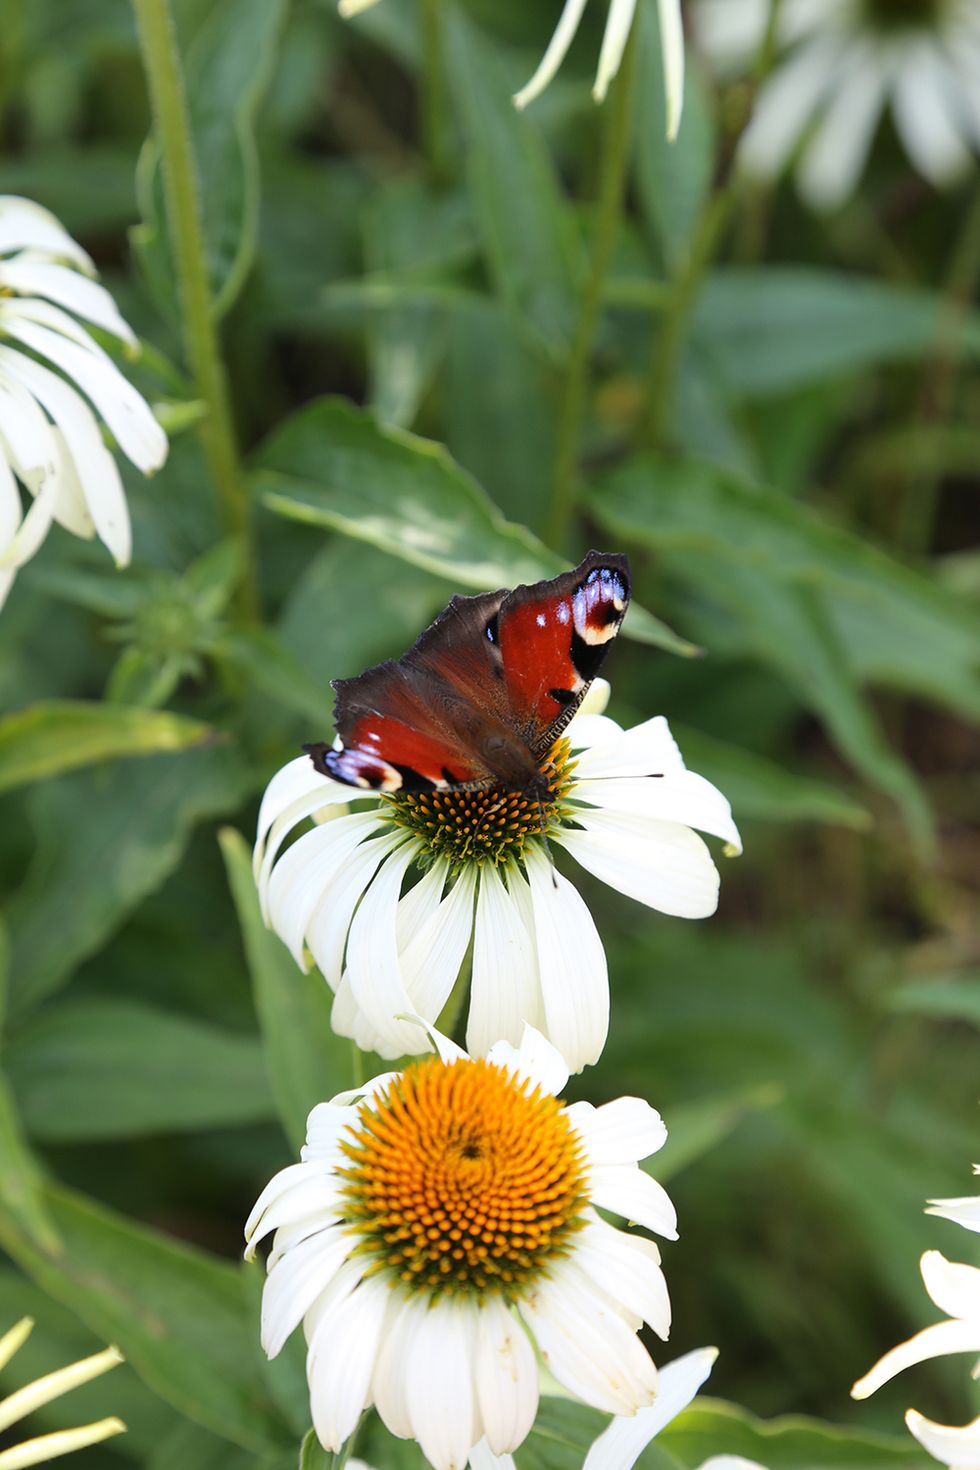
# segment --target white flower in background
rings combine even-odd
[[[129,513],[118,469],[102,438],[98,419],[103,420],[124,454],[146,474],[160,468],[167,454],[167,438],[145,402],[77,318],[85,320],[136,350],[137,342],[107,291],[95,282],[93,262],[49,212],[29,200],[0,195],[0,606],[6,597],[16,570],[35,554],[54,520],[79,537],[99,536],[120,566],[129,562],[131,546]],[[32,497],[25,514],[20,486]]]
[[[518,1049],[501,1042],[476,1061],[434,1032],[438,1052],[312,1109],[302,1161],[279,1172],[261,1194],[244,1228],[250,1256],[262,1238],[275,1231],[262,1303],[262,1345],[273,1358],[302,1319],[308,1344],[307,1369],[313,1424],[322,1445],[336,1452],[371,1403],[392,1435],[416,1439],[436,1470],[460,1470],[483,1438],[491,1454],[507,1454],[521,1444],[535,1419],[539,1393],[539,1359],[572,1396],[610,1414],[630,1414],[654,1402],[658,1373],[638,1335],[643,1320],[666,1339],[671,1312],[658,1249],[651,1240],[611,1226],[596,1211],[600,1208],[676,1239],[676,1212],[662,1186],[636,1165],[667,1139],[659,1114],[639,1098],[562,1106],[556,1098],[569,1076],[560,1054],[529,1026]]]
[[[658,0],[658,8],[667,110],[666,135],[671,142],[677,137],[682,112],[684,85],[684,38],[680,0]],[[566,0],[552,38],[533,77],[513,98],[515,105],[522,109],[539,96],[555,76],[576,34],[587,0]],[[612,81],[619,71],[634,18],[637,0],[611,0],[593,90],[594,101],[602,102]]]
[[[948,1219],[972,1232],[980,1232],[980,1196],[930,1200],[926,1213]],[[974,1174],[980,1174],[980,1165],[974,1165]]]
[[[608,1030],[609,992],[604,949],[588,909],[573,884],[552,867],[541,835],[542,813],[535,799],[507,791],[374,795],[319,775],[305,755],[289,763],[271,780],[260,810],[254,866],[264,915],[305,969],[310,954],[335,993],[333,1028],[389,1059],[418,1050],[418,1028],[404,1017],[416,1015],[433,1024],[447,1001],[472,941],[472,977],[466,1046],[476,1056],[500,1038],[516,1044],[526,1020],[550,1038],[574,1071],[599,1058]],[[712,833],[738,851],[739,839],[727,801],[708,781],[687,770],[662,716],[627,730],[601,714],[579,713],[552,750],[547,767],[555,797],[543,812],[549,844],[563,847],[589,872],[635,900],[677,917],[706,918],[717,906],[719,877],[706,845],[692,828]],[[333,817],[304,834],[279,856],[288,833],[316,813]],[[602,680],[586,699],[592,708],[609,693]],[[424,876],[405,892],[407,874],[421,868]]]
[[[904,1417],[909,1430],[930,1455],[945,1465],[961,1470],[980,1470],[980,1417],[963,1427],[944,1426],[930,1420],[913,1409],[909,1409]]]
[[[47,1375],[15,1391],[0,1402],[0,1433],[29,1414],[108,1371],[123,1361],[121,1353],[113,1346],[104,1351]],[[0,1451],[0,1470],[20,1470],[96,1444],[126,1430],[125,1424],[115,1416],[88,1425],[42,1435]],[[21,1320],[0,1339],[0,1370],[6,1367],[29,1336],[35,1324],[30,1317]]]
[[[750,123],[740,145],[739,162],[748,174],[767,179],[778,176],[800,147],[796,177],[802,195],[814,208],[834,208],[854,193],[882,115],[888,109],[915,169],[939,188],[965,173],[980,146],[980,7],[975,0],[781,0],[776,41],[782,56],[760,91]],[[738,72],[756,55],[768,24],[769,0],[696,0],[697,38],[720,72]]]

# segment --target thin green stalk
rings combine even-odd
[[[574,508],[579,443],[587,393],[591,355],[602,306],[605,282],[620,228],[632,133],[636,38],[636,26],[629,38],[618,75],[611,88],[599,167],[599,195],[589,275],[584,288],[567,367],[559,413],[551,497],[544,535],[551,545],[562,547]]]
[[[980,196],[978,192],[967,215],[953,252],[945,283],[944,304],[935,350],[926,366],[920,396],[918,423],[920,429],[945,424],[951,416],[962,351],[960,328],[980,283]],[[923,456],[913,456],[912,468],[905,494],[898,536],[899,544],[908,551],[924,554],[932,542],[942,471],[938,463],[923,464]]]
[[[422,70],[420,107],[422,143],[431,181],[437,187],[445,185],[451,177],[451,166],[449,154],[448,113],[443,33],[444,7],[443,0],[421,0]]]
[[[241,597],[245,613],[254,614],[257,606],[257,582],[250,506],[232,424],[226,377],[213,316],[202,224],[199,189],[181,65],[170,0],[133,0],[157,141],[160,150],[169,227],[177,273],[183,342],[197,393],[208,409],[199,429],[204,453],[227,531],[241,541],[245,553]]]

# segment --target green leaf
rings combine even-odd
[[[672,722],[671,728],[683,752],[686,764],[723,790],[731,803],[736,819],[750,818],[781,822],[814,822],[847,827],[857,831],[868,830],[872,821],[871,814],[845,792],[829,784],[797,772],[788,771],[772,760]]]
[[[6,1077],[0,1073],[0,1178],[3,1182],[3,1193],[6,1206],[18,1223],[39,1246],[51,1253],[61,1248],[58,1236],[45,1208],[41,1173],[25,1139],[17,1107]]]
[[[33,794],[33,815],[40,842],[26,881],[11,902],[7,914],[12,953],[10,1011],[17,1016],[63,985],[79,962],[98,950],[137,904],[177,867],[197,821],[234,809],[251,782],[239,755],[231,748],[188,751],[178,756],[154,756],[138,763],[108,764],[45,784]]]
[[[758,270],[727,269],[712,274],[699,300],[693,326],[697,346],[735,394],[742,397],[779,396],[800,387],[891,362],[916,358],[936,345],[943,319],[943,298],[927,292],[805,267],[768,265]],[[957,331],[963,346],[975,354],[980,348],[980,318],[968,315]]]
[[[690,1470],[711,1456],[721,1454],[743,1457],[766,1466],[768,1470],[813,1470],[826,1466],[839,1470],[884,1470],[891,1466],[922,1470],[924,1453],[911,1436],[890,1436],[852,1427],[841,1427],[803,1416],[789,1416],[766,1421],[733,1404],[708,1398],[699,1398],[660,1433],[657,1443]]]
[[[200,722],[170,713],[70,700],[42,702],[0,719],[0,792],[108,759],[184,750],[213,738],[213,732]]]
[[[250,1451],[229,1444],[227,1440],[210,1433],[187,1421],[182,1421],[161,1438],[143,1463],[142,1470],[295,1470],[295,1455],[293,1451],[257,1456]]]
[[[245,1125],[275,1116],[257,1040],[133,1000],[87,998],[65,1001],[33,1015],[6,1046],[7,1069],[29,1134],[49,1142],[135,1137],[148,1134]]]
[[[882,1005],[889,1011],[921,1015],[936,1020],[963,1020],[980,1027],[980,973],[951,976],[930,976],[906,982],[886,992],[881,998]]]
[[[305,1140],[306,1120],[312,1106],[353,1085],[351,1043],[333,1033],[330,1024],[332,995],[319,974],[302,974],[283,942],[265,927],[260,912],[248,848],[240,834],[226,827],[219,837],[243,936],[256,1006],[262,1029],[270,1084],[285,1131],[297,1151]]]
[[[465,155],[478,227],[489,266],[500,293],[520,324],[528,328],[552,353],[567,351],[575,315],[577,284],[582,265],[581,248],[573,216],[559,186],[546,146],[535,124],[511,104],[512,82],[489,38],[473,26],[456,7],[449,15],[449,72],[465,134]]]
[[[254,133],[255,117],[272,72],[285,9],[284,0],[217,0],[205,10],[206,17],[187,54],[185,76],[213,308],[219,317],[233,304],[251,268],[256,248],[259,205],[259,166]],[[155,141],[149,142],[136,178],[144,224],[132,232],[147,274],[172,311],[177,288],[166,225],[160,161]]]
[[[470,589],[486,590],[555,575],[566,564],[524,527],[505,520],[473,479],[439,445],[399,429],[385,428],[344,400],[324,398],[297,412],[259,450],[253,480],[255,490],[271,509],[290,518],[362,540]],[[692,647],[639,607],[632,606],[624,629],[629,636],[687,655]]]
[[[278,705],[309,721],[316,731],[331,723],[332,696],[326,683],[319,687],[274,632],[264,627],[227,629],[218,636],[211,651],[214,657],[242,674],[250,687]]]
[[[0,1202],[0,1241],[19,1266],[46,1292],[76,1313],[104,1342],[116,1342],[145,1385],[197,1423],[236,1444],[260,1452],[285,1448],[289,1434],[266,1397],[251,1346],[258,1327],[245,1309],[239,1268],[139,1225],[71,1191],[49,1185],[44,1198],[65,1248],[56,1254],[45,1251],[29,1238],[4,1202]]]

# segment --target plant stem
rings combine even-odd
[[[573,511],[579,443],[587,390],[592,349],[602,307],[604,285],[619,232],[630,151],[632,129],[636,39],[635,25],[628,41],[619,72],[611,87],[599,169],[599,194],[589,275],[585,284],[567,367],[559,413],[552,490],[544,537],[557,549],[563,545]]]
[[[432,184],[438,188],[448,183],[451,173],[448,144],[447,120],[448,116],[443,36],[444,0],[420,0],[422,41],[421,116],[421,132],[424,152]]]
[[[197,175],[182,71],[170,0],[133,0],[163,174],[169,228],[176,268],[184,347],[197,392],[208,409],[200,428],[204,455],[227,531],[241,541],[244,553],[244,570],[240,596],[244,613],[253,617],[257,609],[257,584],[250,504],[238,454],[230,408],[227,383],[212,310]]]

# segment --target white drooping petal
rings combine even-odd
[[[61,457],[54,436],[54,427],[45,416],[34,397],[15,377],[0,372],[0,430],[7,445],[12,466],[18,476],[31,491],[37,493],[46,478],[57,474]]]
[[[350,860],[358,847],[370,836],[376,825],[373,813],[351,813],[304,833],[280,859],[271,875],[267,898],[270,923],[289,948],[297,964],[306,969],[304,950],[307,932],[314,912],[337,878],[348,873]],[[380,859],[384,854],[384,847],[376,856]]]
[[[270,1359],[275,1358],[288,1338],[334,1279],[351,1251],[353,1242],[343,1225],[333,1224],[312,1234],[280,1257],[269,1272],[262,1298],[261,1339],[263,1348]]]
[[[564,1057],[553,1044],[532,1026],[525,1024],[519,1047],[514,1047],[508,1042],[498,1042],[488,1051],[488,1059],[494,1064],[505,1067],[514,1075],[527,1080],[531,1087],[540,1087],[543,1093],[556,1095],[563,1089],[569,1079],[569,1069]]]
[[[869,1372],[852,1386],[851,1395],[858,1400],[866,1398],[904,1369],[931,1358],[962,1352],[980,1352],[980,1323],[954,1319],[927,1327],[910,1339],[887,1352]]]
[[[475,1321],[465,1305],[447,1297],[432,1302],[427,1313],[416,1323],[405,1381],[407,1409],[413,1434],[435,1470],[464,1470],[472,1445],[484,1436],[478,1428],[473,1376]]]
[[[304,754],[294,758],[276,772],[264,792],[259,812],[253,862],[253,872],[257,878],[266,853],[266,842],[271,839],[271,831],[294,808],[322,791],[324,807],[336,801],[349,802],[356,799],[358,793],[350,787],[325,777],[315,770],[308,755]],[[321,803],[315,801],[311,810],[316,811]]]
[[[258,888],[264,921],[269,922],[268,903],[269,884],[275,862],[284,842],[294,827],[303,820],[328,810],[332,813],[349,802],[349,789],[340,787],[340,783],[330,782],[328,791],[320,789],[308,790],[288,804],[267,829],[267,840],[256,844],[253,868]]]
[[[635,1166],[623,1165],[603,1165],[591,1168],[589,1178],[589,1193],[593,1203],[631,1222],[637,1223],[668,1239],[677,1239],[677,1225],[675,1209],[662,1185]]]
[[[934,45],[925,40],[918,43],[911,43],[899,69],[893,92],[893,108],[896,126],[911,160],[925,177],[938,187],[948,184],[968,169],[970,161],[970,153],[964,140],[962,121],[956,110],[956,87],[952,71],[937,53]]]
[[[748,174],[767,179],[776,177],[790,158],[798,139],[833,81],[841,63],[842,47],[837,38],[831,37],[803,46],[781,66],[763,86],[757,99],[752,117],[742,137],[738,152],[739,165]]]
[[[518,1309],[534,1336],[543,1360],[554,1377],[575,1396],[604,1412],[629,1414],[652,1401],[657,1391],[657,1372],[631,1323],[603,1293],[598,1292],[570,1259],[556,1264],[550,1277],[539,1281],[518,1304]]]
[[[419,1045],[418,1024],[399,1018],[415,1015],[415,1006],[407,989],[400,965],[396,937],[396,912],[402,883],[413,854],[411,846],[407,845],[392,853],[382,865],[360,902],[351,922],[347,946],[347,972],[353,996],[359,1008],[382,1041],[380,1055],[393,1057],[413,1052]]]
[[[929,1200],[926,1213],[948,1219],[973,1232],[980,1232],[980,1196]]]
[[[492,1452],[485,1439],[478,1442],[471,1450],[469,1460],[470,1470],[515,1470],[515,1463],[511,1455],[507,1454],[498,1456]]]
[[[729,802],[713,784],[694,772],[683,770],[661,778],[614,778],[583,781],[575,790],[576,797],[604,809],[681,824],[723,838],[730,851],[741,852],[741,837],[733,821]]]
[[[583,1465],[583,1470],[631,1470],[652,1439],[684,1409],[688,1406],[710,1374],[717,1355],[717,1349],[710,1347],[694,1351],[661,1368],[659,1389],[654,1403],[630,1417],[617,1417],[592,1445]]]
[[[932,1457],[955,1470],[975,1470],[980,1464],[980,1417],[961,1427],[941,1425],[927,1418],[912,1408],[905,1413],[905,1423],[913,1435]]]
[[[0,286],[23,295],[37,295],[77,314],[135,348],[138,340],[119,312],[109,292],[88,277],[49,259],[25,254],[14,259],[0,261]]]
[[[470,1055],[483,1055],[500,1039],[517,1045],[525,1020],[538,1025],[542,1022],[536,945],[515,893],[518,887],[528,889],[522,874],[512,869],[509,890],[493,864],[487,864],[481,873],[476,905],[470,1005],[466,1038]]]
[[[361,843],[334,875],[329,888],[323,891],[307,925],[307,943],[318,967],[331,988],[337,988],[341,981],[345,953],[354,912],[379,867],[386,863],[402,839],[398,831],[382,830],[381,834]]]
[[[614,1164],[632,1164],[657,1152],[667,1140],[667,1130],[659,1113],[644,1100],[636,1097],[622,1097],[597,1107],[587,1102],[577,1102],[566,1109],[567,1117],[583,1140],[590,1162],[595,1165]]]
[[[657,716],[624,730],[608,717],[598,716],[582,722],[579,728],[588,745],[577,759],[575,776],[577,782],[612,777],[619,779],[626,777],[670,776],[686,771],[683,758],[664,716]],[[576,729],[574,721],[569,733]]]
[[[476,1328],[474,1372],[478,1408],[488,1446],[493,1453],[502,1454],[519,1446],[527,1435],[535,1419],[538,1403],[538,1370],[531,1342],[517,1316],[496,1297],[487,1295],[479,1307]]]
[[[627,1311],[634,1312],[643,1318],[663,1341],[669,1336],[671,1313],[668,1290],[660,1262],[660,1253],[655,1243],[643,1237],[618,1230],[596,1216],[581,1229],[576,1240],[575,1259],[588,1276]]]
[[[249,1248],[246,1254],[251,1259],[255,1246],[276,1224],[268,1225],[264,1222],[267,1215],[276,1203],[304,1186],[311,1180],[321,1177],[322,1172],[317,1165],[302,1162],[288,1166],[277,1173],[262,1190],[249,1215],[244,1227],[244,1235]]]
[[[540,852],[526,852],[525,865],[531,892],[542,999],[548,1039],[556,1046],[573,1072],[598,1060],[608,1034],[609,992],[605,953],[598,932],[586,904],[572,884],[553,868]],[[560,833],[563,842],[567,833]]]
[[[618,73],[629,37],[636,7],[636,0],[611,0],[599,58],[596,76],[593,88],[593,97],[596,102],[602,102],[606,96],[610,83]],[[667,52],[665,46],[664,55],[665,74],[667,65]],[[678,0],[670,0],[675,7]],[[660,8],[662,16],[663,8],[662,3]]]
[[[797,174],[801,195],[816,209],[835,209],[851,195],[863,170],[884,104],[888,75],[879,58],[869,47],[861,47],[847,57],[834,94],[828,103],[821,122],[806,147]]]
[[[668,141],[675,141],[679,131],[683,106],[685,57],[683,25],[680,0],[658,0],[658,11],[660,27],[666,107],[666,134]]]
[[[707,846],[700,837],[685,825],[596,808],[579,810],[575,813],[582,830],[563,828],[553,836],[584,867],[597,878],[639,902],[673,916],[691,919],[709,917],[717,908],[720,879]]]
[[[320,1443],[328,1450],[338,1452],[353,1431],[370,1399],[370,1386],[375,1369],[391,1288],[380,1278],[367,1278],[320,1321],[310,1340],[307,1367],[312,1419]]]
[[[920,1269],[925,1287],[933,1303],[950,1317],[971,1319],[980,1324],[980,1269],[969,1265],[948,1261],[939,1251],[929,1250],[921,1256]]]
[[[566,0],[555,30],[538,67],[530,80],[513,98],[514,105],[519,109],[523,109],[540,95],[554,77],[565,57],[580,23],[585,8],[586,0]]]
[[[89,275],[95,275],[95,267],[90,257],[71,237],[52,213],[34,202],[17,196],[0,196],[0,255],[22,250],[36,251],[73,262],[80,270]]]
[[[417,1336],[429,1312],[429,1302],[424,1296],[393,1293],[371,1387],[371,1394],[379,1415],[388,1430],[398,1438],[407,1439],[414,1436],[407,1395],[407,1373]]]
[[[398,955],[404,986],[412,1002],[411,1009],[427,1021],[435,1022],[447,1000],[459,973],[473,934],[473,905],[477,879],[476,868],[470,867],[463,870],[436,909],[430,913]]]

